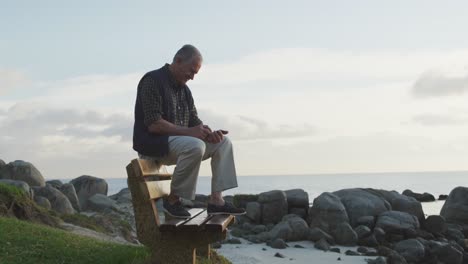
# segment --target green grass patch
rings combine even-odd
[[[100,226],[97,222],[95,218],[89,217],[85,215],[79,214],[65,214],[61,216],[61,219],[66,222],[74,225],[79,226],[103,233],[107,233],[104,227]]]
[[[116,264],[130,263],[135,264],[144,263],[149,254],[148,248],[138,246],[129,246],[106,242],[76,235],[58,229],[9,218],[0,217],[0,263],[5,264],[31,264],[41,263],[45,264],[66,263],[74,264],[103,263]]]

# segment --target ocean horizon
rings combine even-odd
[[[322,174],[282,175],[267,175],[245,176],[238,176],[238,183],[239,187],[225,191],[223,195],[246,194],[256,194],[272,190],[279,190],[302,189],[308,193],[311,201],[323,192],[333,192],[341,189],[354,188],[369,188],[389,190],[393,190],[401,192],[407,189],[420,193],[427,192],[433,194],[437,200],[438,195],[445,194],[449,194],[451,190],[458,186],[468,186],[468,171],[435,171],[430,172],[393,172],[371,173],[344,173]],[[112,195],[127,187],[127,178],[106,178],[109,188],[108,195]],[[197,194],[210,194],[210,176],[200,176],[197,185]],[[72,179],[62,179],[63,182],[68,182]]]

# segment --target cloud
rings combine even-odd
[[[417,79],[412,88],[412,92],[415,97],[425,98],[430,97],[436,97],[456,95],[460,95],[468,92],[468,74],[461,76],[448,76],[444,74],[439,72],[431,71],[423,74]]]
[[[421,114],[423,115],[418,115],[412,118],[412,122],[420,124],[426,126],[438,126],[457,125],[463,125],[468,123],[468,118],[461,118],[452,116],[436,114]]]
[[[288,139],[302,137],[307,137],[316,134],[317,128],[309,124],[298,125],[284,124],[273,124],[276,122],[271,122],[269,123],[262,120],[241,115],[228,115],[218,114],[213,111],[201,109],[199,115],[204,122],[212,127],[212,129],[224,129],[230,131],[229,135],[233,140],[242,141],[261,140],[284,139]]]
[[[4,95],[6,94],[15,88],[19,87],[23,87],[28,85],[31,83],[24,73],[15,70],[9,69],[0,69],[0,95]]]

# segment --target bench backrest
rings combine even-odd
[[[144,244],[147,245],[154,243],[160,236],[159,226],[161,225],[161,219],[157,208],[156,201],[160,198],[169,194],[172,174],[167,173],[166,167],[153,160],[135,159],[126,167],[128,176],[127,182],[132,196],[132,201],[134,208],[138,240]]]

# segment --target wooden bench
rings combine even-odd
[[[210,243],[225,239],[228,225],[234,221],[234,217],[230,215],[221,215],[209,216],[205,209],[195,208],[189,210],[192,218],[186,219],[166,219],[162,209],[162,204],[160,198],[169,194],[172,174],[167,173],[166,168],[151,160],[135,159],[126,167],[128,176],[128,184],[132,197],[136,223],[137,235],[140,242],[150,248],[152,252],[152,259],[151,263],[181,263],[185,264],[190,263],[196,263],[196,255],[210,258]]]

